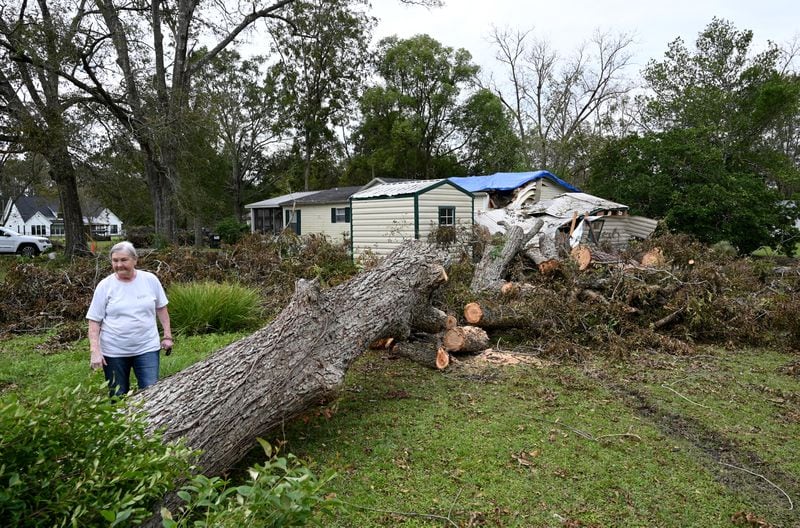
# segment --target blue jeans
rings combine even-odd
[[[108,381],[110,396],[120,396],[128,393],[130,389],[130,373],[133,368],[139,390],[157,383],[160,360],[160,350],[134,356],[122,357],[112,357],[104,356],[106,364],[103,368],[106,380]]]

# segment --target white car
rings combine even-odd
[[[29,257],[35,256],[53,247],[49,239],[38,236],[22,235],[4,227],[0,227],[0,254],[18,254]]]

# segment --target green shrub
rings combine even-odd
[[[248,230],[248,226],[236,220],[235,218],[229,217],[219,222],[216,227],[216,231],[220,236],[221,241],[228,244],[236,244]]]
[[[255,526],[266,528],[279,527],[319,525],[319,517],[334,514],[340,502],[326,496],[325,487],[336,476],[330,472],[320,479],[291,453],[285,457],[278,456],[266,441],[259,439],[268,459],[263,465],[257,464],[248,470],[249,477],[245,484],[229,488],[229,482],[217,477],[209,478],[202,475],[197,476],[179,491],[178,496],[186,502],[174,515],[166,510],[162,510],[164,528],[180,528],[192,526],[230,527]]]
[[[138,414],[120,412],[120,407],[108,399],[106,389],[79,386],[27,404],[15,400],[0,402],[0,526],[113,526],[134,524],[150,516],[152,506],[189,474],[189,462],[192,452],[181,444],[164,444],[159,435],[146,435],[144,420]]]
[[[170,316],[173,330],[186,335],[219,332],[233,332],[257,328],[262,322],[260,307],[260,295],[256,290],[232,283],[197,282],[187,284],[175,283],[168,290]]]

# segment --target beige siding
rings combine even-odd
[[[354,200],[352,205],[353,225],[353,251],[356,258],[368,250],[379,256],[386,256],[404,240],[415,238],[414,196],[407,197]],[[418,197],[419,227],[419,239],[426,240],[431,232],[438,227],[439,206],[455,206],[457,226],[471,226],[473,222],[473,210],[472,197],[448,185],[443,185],[422,193]]]
[[[439,206],[450,206],[455,208],[457,226],[471,226],[473,221],[472,197],[450,186],[442,185],[419,196],[419,240],[427,240],[430,233],[438,228]]]
[[[352,207],[353,233],[353,251],[356,258],[368,250],[379,256],[387,255],[398,246],[401,241],[407,239],[413,239],[415,234],[414,223],[414,197],[401,197],[388,199],[353,200]]]
[[[320,234],[328,236],[334,242],[338,242],[342,240],[344,236],[350,237],[350,223],[331,223],[331,209],[334,208],[350,207],[348,203],[339,203],[341,204],[297,205],[297,209],[301,211],[301,235]],[[283,214],[285,219],[285,211]]]
[[[559,195],[570,191],[564,187],[553,182],[545,178],[541,178],[537,183],[537,201],[541,201],[551,199]]]

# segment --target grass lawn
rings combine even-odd
[[[307,461],[315,471],[336,470],[331,490],[346,505],[329,527],[501,526],[506,527],[584,526],[613,527],[760,526],[800,526],[800,377],[791,366],[799,357],[767,350],[724,351],[707,348],[698,356],[641,355],[623,363],[600,359],[579,363],[544,363],[501,366],[465,360],[440,373],[382,352],[368,352],[352,366],[338,400],[286,425],[272,440]],[[39,395],[44,385],[73,386],[99,376],[89,372],[87,340],[66,344],[49,343],[47,336],[28,336],[0,341],[0,394]],[[226,335],[179,339],[173,355],[162,360],[162,375],[170,375],[240,336]],[[241,468],[259,461],[260,447]]]

